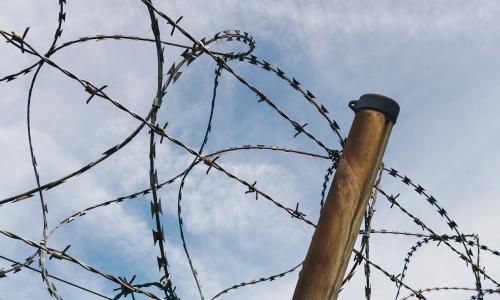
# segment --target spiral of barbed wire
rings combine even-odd
[[[230,153],[262,152],[267,153],[276,152],[324,161],[326,170],[322,187],[318,194],[318,211],[323,207],[326,190],[341,157],[346,138],[341,134],[340,127],[333,115],[319,100],[294,77],[269,62],[254,55],[256,41],[249,33],[238,30],[225,30],[207,38],[196,38],[185,29],[183,17],[175,18],[158,9],[151,0],[140,0],[148,12],[153,38],[122,34],[87,36],[66,42],[61,41],[66,15],[66,0],[59,0],[57,24],[49,49],[37,49],[30,44],[29,27],[20,33],[0,27],[0,34],[9,45],[18,49],[20,55],[34,56],[37,62],[11,74],[0,74],[0,84],[12,81],[23,76],[32,76],[27,99],[27,134],[31,160],[36,186],[0,200],[0,207],[38,198],[43,222],[39,241],[30,240],[16,233],[0,229],[2,236],[21,241],[34,252],[22,262],[2,255],[0,248],[0,258],[9,264],[0,266],[0,280],[24,270],[40,273],[49,294],[57,300],[64,298],[57,289],[56,284],[68,284],[105,299],[118,299],[139,294],[155,299],[182,299],[176,289],[168,261],[163,219],[162,202],[157,191],[169,188],[178,181],[177,200],[177,221],[183,249],[193,277],[193,286],[198,292],[200,299],[216,299],[242,288],[258,288],[260,283],[275,281],[301,269],[302,262],[290,262],[290,267],[284,270],[234,284],[213,295],[206,295],[184,232],[183,189],[194,167],[204,166],[207,172],[218,172],[230,179],[246,193],[269,202],[277,209],[307,226],[315,227],[316,221],[309,218],[297,207],[288,207],[258,186],[256,182],[247,181],[224,167],[221,157]],[[470,291],[472,299],[482,299],[489,294],[500,294],[500,282],[486,271],[480,260],[481,253],[500,257],[499,251],[480,243],[478,234],[465,234],[440,203],[424,188],[396,169],[382,164],[364,218],[364,225],[360,231],[362,238],[359,247],[353,251],[353,263],[343,281],[344,289],[363,263],[365,282],[365,299],[371,299],[371,270],[375,269],[395,284],[395,299],[426,298],[428,294],[453,290]],[[57,179],[42,183],[33,140],[30,105],[36,82],[42,68],[52,68],[64,75],[67,79],[80,85],[89,105],[97,98],[111,103],[115,108],[140,123],[123,141],[103,151],[102,155]],[[55,249],[48,246],[52,235],[70,223],[109,205],[118,205],[142,197],[149,197],[151,214],[154,221],[152,236],[158,255],[156,259],[161,275],[157,281],[135,283],[136,277],[128,279],[120,274],[110,274],[70,254],[70,245],[63,249]],[[52,58],[55,53],[90,42],[102,40],[122,40],[155,44],[157,75],[156,90],[148,113],[144,117],[127,107],[106,91],[107,86],[94,84],[91,78],[82,78]],[[78,176],[91,171],[102,162],[121,151],[144,130],[149,132],[149,186],[128,195],[123,195],[78,211],[58,221],[52,229],[48,227],[49,210],[43,194],[48,190],[59,188],[69,180],[78,180]],[[295,132],[294,137],[300,134],[319,147],[317,153],[273,145],[237,145],[206,154],[205,148],[211,136],[219,86],[223,73],[228,74],[253,93],[257,102],[274,112],[275,118],[282,118]],[[200,146],[196,148],[189,147],[186,142],[169,133],[168,123],[160,124],[158,114],[168,91],[178,80],[191,63],[202,56],[212,59],[214,74],[212,96]],[[233,66],[240,63],[249,64],[273,75],[287,83],[319,115],[338,142],[337,149],[331,148],[331,142],[324,141],[313,132],[286,113],[285,109],[236,71]],[[405,282],[412,258],[420,249],[441,244],[467,266],[474,277],[475,286],[469,287],[450,286],[417,288]],[[415,237],[419,239],[404,256],[401,274],[392,274],[370,258],[370,239],[375,233],[399,237]],[[451,229],[447,234],[439,233],[421,220],[416,213],[405,208],[395,195],[385,191],[382,184],[384,175],[399,179],[402,185],[420,195],[422,209],[433,209]],[[54,263],[63,260],[74,264],[117,285],[115,296],[107,296],[71,282],[69,278],[61,278],[51,275],[47,268],[47,257]],[[192,158],[182,172],[163,181],[158,180],[156,149],[168,143],[179,147]],[[372,229],[372,220],[376,214],[375,205],[377,200],[387,202],[421,228],[423,232],[406,232],[395,229]],[[239,52],[219,52],[210,50],[210,45],[236,41],[246,48]],[[184,51],[171,66],[165,65],[165,55],[170,55],[169,48],[180,48]],[[183,44],[166,41],[173,34],[181,35],[187,43]],[[172,29],[168,33],[160,32],[160,24],[166,24]],[[156,293],[151,292],[151,287],[157,288]],[[405,289],[408,295],[400,296]],[[33,265],[37,259],[39,267]]]

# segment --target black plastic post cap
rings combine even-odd
[[[349,106],[352,110],[356,112],[357,110],[367,108],[376,110],[383,113],[392,119],[393,122],[396,123],[400,108],[398,103],[392,99],[388,97],[382,95],[376,94],[364,94],[358,100],[354,100],[349,102]]]

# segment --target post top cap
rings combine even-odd
[[[365,94],[360,97],[359,100],[354,100],[349,103],[349,107],[355,111],[355,112],[360,109],[367,108],[376,110],[390,117],[393,122],[396,123],[400,108],[398,103],[392,99],[388,97],[379,94],[369,93],[370,94]]]

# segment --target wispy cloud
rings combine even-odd
[[[465,232],[479,232],[483,243],[499,248],[496,193],[498,172],[498,97],[498,25],[500,5],[493,1],[413,1],[401,2],[255,1],[250,3],[230,1],[182,1],[157,4],[173,18],[184,16],[181,24],[198,38],[231,28],[248,31],[258,39],[256,53],[293,75],[317,96],[338,120],[345,135],[353,118],[346,103],[366,92],[381,92],[400,101],[403,111],[392,135],[385,161],[412,176],[437,197]],[[206,166],[197,166],[186,182],[182,200],[185,236],[207,296],[238,282],[277,273],[299,262],[304,257],[313,230],[266,202],[214,170],[206,175]],[[127,136],[139,124],[99,99],[86,106],[86,92],[46,65],[35,88],[32,110],[33,135],[42,181],[47,182],[88,163]],[[149,212],[149,196],[95,211],[62,228],[48,244],[62,247],[71,242],[70,253],[117,275],[139,274],[139,280],[158,280],[155,258],[158,253],[151,236],[152,221]],[[125,105],[144,116],[151,106],[156,82],[156,59],[154,45],[123,41],[103,41],[69,48],[54,56],[56,61],[97,84],[108,84],[110,93]],[[145,132],[120,152],[95,168],[93,172],[68,181],[64,186],[46,193],[51,224],[84,207],[131,193],[148,186],[148,138]],[[322,178],[329,162],[296,159],[286,155],[235,154],[221,157],[220,164],[251,182],[291,208],[298,202],[311,220],[317,218]],[[293,128],[276,120],[275,116],[228,74],[223,74],[215,116],[213,138],[208,145],[209,150],[245,143],[277,143],[318,152],[300,136],[293,140]],[[25,125],[27,88],[30,76],[0,85],[0,196],[6,197],[35,186],[31,167]],[[195,148],[200,143],[200,133],[206,124],[215,66],[202,58],[191,66],[168,93],[159,118],[170,123],[168,130]],[[139,1],[107,2],[69,2],[63,41],[100,33],[152,36],[146,9]],[[56,25],[58,5],[25,1],[6,1],[0,13],[0,28],[20,32],[30,25],[28,40],[43,52]],[[429,246],[413,260],[408,282],[417,288],[454,282],[471,287],[474,282],[466,267],[440,247],[436,250]],[[177,220],[177,184],[160,191],[163,201],[167,251],[174,282],[184,300],[198,296],[180,241]],[[299,120],[306,120],[319,136],[331,138],[316,114],[297,103],[297,96],[285,90],[288,86],[242,64],[232,63],[237,70],[264,89]],[[41,235],[39,202],[37,198],[0,207],[0,226],[39,241]],[[38,275],[23,271],[0,281],[6,299],[51,299]],[[399,240],[373,236],[372,259],[398,275],[404,255],[416,240]],[[276,281],[232,292],[224,298],[253,299],[280,299],[291,298],[298,272]],[[402,191],[401,202],[445,233],[446,226],[425,202],[391,179],[383,178],[384,187],[395,192]],[[166,144],[156,145],[159,178],[166,178],[185,167],[191,160],[180,148]],[[51,260],[48,270],[111,295],[113,286],[96,277]],[[373,223],[377,228],[394,227],[416,231],[420,229],[381,200]],[[0,76],[16,70],[36,60],[6,44],[0,46]],[[392,297],[393,284],[373,269],[373,299]],[[0,253],[20,259],[31,252],[23,244],[1,238]],[[361,270],[340,296],[356,300],[364,295]],[[498,261],[485,257],[490,274],[499,276]],[[64,297],[89,299],[69,288],[60,288]],[[166,48],[167,69],[180,51]],[[438,295],[439,299],[456,299],[457,293]],[[163,23],[161,29],[166,39],[171,28]],[[176,33],[171,39],[186,44],[186,40]],[[444,266],[434,267],[438,258]]]

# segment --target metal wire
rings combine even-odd
[[[0,230],[2,236],[21,241],[35,250],[23,263],[0,255],[13,264],[6,269],[0,267],[0,278],[11,276],[23,269],[28,269],[40,273],[50,295],[56,299],[62,299],[52,280],[67,284],[106,299],[118,299],[131,295],[140,294],[155,299],[179,299],[168,261],[164,225],[162,221],[162,202],[157,190],[169,187],[173,182],[180,181],[177,203],[177,220],[183,248],[201,300],[206,298],[184,231],[182,210],[183,190],[191,172],[196,166],[205,165],[207,174],[213,170],[233,180],[234,184],[241,186],[246,194],[254,194],[256,199],[264,199],[299,222],[315,227],[315,222],[307,218],[305,213],[299,209],[299,202],[295,208],[286,206],[257,186],[257,182],[250,183],[224,167],[220,158],[231,153],[255,151],[283,153],[321,160],[328,166],[321,191],[320,208],[324,204],[327,188],[341,157],[346,138],[342,136],[339,125],[324,105],[295,78],[286,74],[282,69],[252,54],[255,47],[255,40],[249,33],[236,30],[227,30],[217,33],[211,38],[197,39],[180,25],[182,17],[176,20],[158,9],[150,0],[141,0],[148,12],[153,38],[121,34],[88,36],[65,42],[58,46],[66,19],[65,0],[59,0],[58,22],[49,49],[43,53],[29,43],[28,28],[21,34],[0,29],[0,35],[11,45],[20,50],[20,55],[35,56],[39,61],[16,72],[1,76],[0,82],[9,82],[33,72],[28,92],[26,116],[28,143],[36,186],[0,200],[0,205],[15,205],[38,195],[43,223],[41,241],[35,242],[10,231]],[[480,243],[478,234],[464,234],[442,205],[421,186],[395,169],[382,164],[377,181],[373,189],[364,219],[360,249],[353,251],[354,262],[343,282],[343,290],[364,261],[365,298],[369,300],[372,296],[371,268],[375,269],[395,284],[396,294],[395,299],[426,298],[424,294],[437,291],[458,290],[474,292],[470,299],[483,299],[486,294],[500,293],[499,281],[486,271],[480,260],[481,251],[500,257],[500,252]],[[41,182],[32,135],[31,112],[31,102],[40,70],[47,65],[63,74],[66,78],[80,84],[88,97],[88,105],[95,98],[109,102],[116,108],[140,123],[123,141],[104,151],[101,156],[62,177],[46,183]],[[66,253],[70,246],[61,251],[47,246],[52,235],[67,224],[108,205],[118,205],[126,201],[150,195],[151,216],[154,220],[153,241],[158,247],[157,265],[163,274],[157,281],[134,284],[135,276],[128,280],[123,276],[109,274]],[[149,112],[143,117],[126,107],[119,101],[105,92],[107,85],[99,86],[69,70],[52,58],[54,54],[90,41],[101,41],[106,40],[155,43],[157,66],[157,85]],[[77,176],[89,172],[97,165],[124,149],[145,128],[149,128],[149,186],[139,191],[91,206],[63,218],[50,231],[48,227],[48,206],[43,192],[59,187],[69,180],[76,180]],[[273,111],[276,117],[285,120],[295,132],[294,137],[301,134],[314,143],[322,153],[315,153],[278,146],[246,145],[219,149],[209,154],[203,154],[209,140],[216,112],[218,87],[224,72],[255,94],[257,102],[265,105]],[[200,147],[193,149],[184,141],[171,135],[168,131],[167,123],[163,126],[158,123],[158,114],[168,90],[176,82],[187,67],[200,56],[208,56],[215,64],[215,72],[210,110]],[[475,287],[437,287],[418,289],[407,284],[404,280],[409,270],[411,258],[425,245],[442,244],[469,266],[474,277]],[[331,148],[331,141],[323,141],[303,124],[292,118],[283,108],[237,72],[232,65],[244,62],[267,72],[284,81],[304,99],[327,124],[329,129],[338,141],[339,149]],[[425,199],[424,203],[434,209],[454,234],[439,234],[398,201],[398,197],[387,192],[382,188],[381,179],[384,172],[399,180]],[[370,259],[370,242],[373,234],[420,238],[405,256],[401,274],[395,275]],[[111,298],[48,273],[46,255],[57,260],[65,260],[118,285],[116,297]],[[391,208],[395,206],[412,222],[422,228],[426,233],[405,232],[397,230],[378,230],[372,228],[376,202],[379,194],[389,201]],[[192,160],[182,171],[165,181],[159,182],[156,160],[156,149],[165,142],[177,146],[191,156]],[[224,289],[209,298],[213,300],[238,289],[276,280],[294,272],[300,268],[300,263],[276,274],[238,283]],[[216,52],[209,50],[210,45],[234,41],[244,44],[249,48],[241,52]],[[171,27],[170,36],[176,32],[186,39],[190,45],[167,42],[160,30],[160,23],[165,23]],[[184,52],[172,66],[165,67],[165,47],[183,48]],[[144,289],[154,287],[163,292],[164,298]],[[402,287],[411,292],[407,297],[399,298]],[[36,258],[41,269],[31,267]],[[483,288],[486,281],[496,288]]]

